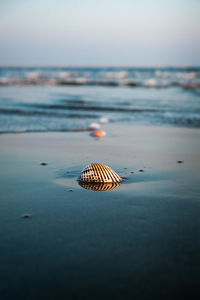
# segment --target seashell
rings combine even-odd
[[[96,130],[100,128],[100,125],[97,123],[91,123],[90,126],[91,129]]]
[[[119,183],[115,182],[116,183],[96,183],[88,182],[90,183],[86,182],[79,182],[79,185],[84,188],[89,190],[98,191],[109,191],[113,190],[118,187],[119,187]]]
[[[123,180],[122,179],[118,174],[109,167],[105,165],[96,163],[93,163],[89,165],[85,167],[85,168],[81,173],[79,180],[82,182],[93,183],[118,183]]]
[[[101,137],[104,137],[106,134],[106,132],[102,130],[99,130],[97,131],[92,132],[92,134],[90,134],[94,137],[99,137],[97,138]]]

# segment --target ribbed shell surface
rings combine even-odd
[[[108,166],[96,163],[93,163],[89,165],[81,172],[80,181],[84,182],[103,183],[117,183],[123,180],[122,179],[122,178],[114,171],[109,167]]]
[[[89,190],[98,191],[109,191],[113,190],[118,187],[119,187],[119,183],[101,183],[85,182],[79,182],[80,185],[84,188]]]

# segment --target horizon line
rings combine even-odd
[[[7,68],[92,68],[139,68],[186,68],[200,68],[200,65],[186,64],[162,64],[142,65],[126,65],[102,64],[91,65],[89,64],[81,64],[77,65],[73,64],[72,65],[68,64],[67,65],[65,64],[61,65],[61,64],[56,65],[46,64],[43,65],[41,64],[19,65],[15,64],[17,65],[12,64],[14,65],[0,65],[0,69]]]

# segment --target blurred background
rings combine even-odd
[[[0,0],[0,7],[0,132],[53,131],[86,129],[100,118],[105,117],[111,122],[119,122],[194,127],[200,127],[200,107],[199,102],[200,80],[200,40],[199,36],[200,24],[200,2],[196,0],[141,0],[111,0],[107,1],[77,0]]]

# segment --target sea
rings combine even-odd
[[[109,66],[105,67],[0,67],[0,133],[42,132],[59,131],[75,131],[90,130],[93,126],[97,126],[101,120],[118,123],[187,127],[200,128],[200,67],[178,67],[174,66],[168,67],[161,66],[153,67],[114,67]]]

